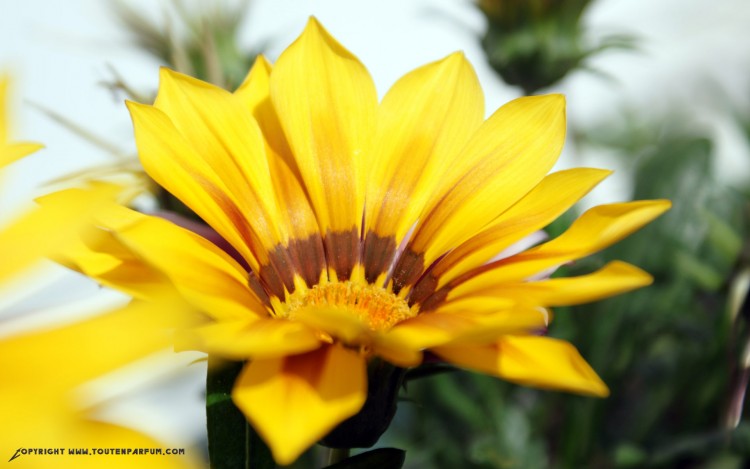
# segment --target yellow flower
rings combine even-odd
[[[75,456],[67,454],[68,449],[117,448],[164,448],[164,444],[140,432],[100,421],[95,414],[98,409],[78,394],[79,387],[109,372],[166,347],[170,341],[164,329],[175,324],[175,316],[159,314],[167,307],[172,311],[180,311],[179,304],[161,301],[136,303],[72,325],[9,336],[4,329],[0,336],[0,416],[0,446],[3,458],[10,459],[17,468],[61,467],[66,468],[133,467],[134,457],[143,468],[176,469],[193,467],[187,457],[155,455],[122,456],[114,455]],[[62,203],[59,197],[42,207],[31,210],[0,230],[0,286],[6,288],[7,284],[48,255],[77,241],[80,230],[90,225],[92,217],[110,202],[117,188],[100,184],[75,204]],[[33,143],[13,143],[9,141],[6,108],[7,79],[0,78],[0,168],[42,147]],[[29,449],[62,450],[62,454],[28,454]]]
[[[138,294],[138,281],[122,265],[165,279],[207,319],[205,323],[184,333],[179,346],[246,363],[233,391],[233,399],[269,445],[278,464],[287,464],[344,420],[359,412],[367,398],[367,363],[376,356],[399,367],[419,366],[425,349],[452,363],[527,385],[605,396],[609,390],[569,343],[537,335],[550,316],[549,307],[595,300],[650,284],[650,275],[624,262],[614,262],[589,275],[575,278],[530,281],[536,274],[600,250],[645,225],[670,207],[669,201],[644,201],[600,206],[586,212],[561,237],[496,261],[499,252],[550,223],[610,173],[584,167],[548,174],[562,149],[565,135],[564,98],[558,95],[521,98],[504,105],[484,122],[483,94],[473,69],[460,52],[414,70],[396,82],[380,103],[367,69],[312,18],[303,34],[271,65],[261,56],[235,94],[163,68],[158,96],[153,106],[129,103],[140,159],[149,175],[215,229],[237,252],[241,262],[201,237],[164,220],[140,215],[114,229],[101,221],[102,234],[114,239],[87,246],[80,256],[70,255],[67,263],[111,285]],[[123,263],[106,266],[122,252]]]

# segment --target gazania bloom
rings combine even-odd
[[[134,275],[137,267],[167,281],[204,316],[204,322],[180,334],[179,346],[246,363],[232,391],[235,402],[270,447],[278,463],[286,464],[363,408],[368,397],[368,364],[387,362],[399,369],[421,365],[426,350],[452,363],[526,385],[604,396],[608,389],[569,343],[539,335],[551,316],[550,307],[591,301],[650,284],[650,275],[624,262],[614,262],[587,276],[547,280],[538,274],[611,245],[669,209],[669,201],[643,201],[602,206],[587,211],[560,237],[519,253],[498,258],[498,254],[550,223],[608,175],[608,171],[580,167],[547,175],[558,157],[565,138],[564,97],[557,95],[521,98],[506,104],[484,121],[483,95],[474,71],[460,52],[416,69],[397,81],[379,104],[373,83],[365,67],[314,20],[273,66],[260,57],[239,89],[233,93],[163,68],[155,105],[129,103],[140,158],[149,176],[193,210],[234,248],[231,255],[200,236],[166,221],[142,215],[116,228],[99,223],[110,240],[89,245],[104,260],[99,264],[83,255],[67,262],[111,285],[138,294],[142,286]]]

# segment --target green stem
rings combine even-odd
[[[276,467],[272,457],[270,451],[254,430],[247,422],[243,414],[234,404],[231,399],[231,391],[237,376],[243,367],[243,362],[225,362],[209,357],[209,362],[207,378],[206,410],[210,468],[215,469],[272,469]]]
[[[245,467],[246,449],[246,422],[242,413],[236,408],[231,399],[231,390],[237,376],[242,368],[242,363],[233,363],[225,362],[209,357],[208,370],[206,386],[206,404],[207,426],[210,466],[214,469],[240,469]]]
[[[328,456],[327,465],[335,464],[344,460],[348,458],[350,453],[350,448],[328,448]]]

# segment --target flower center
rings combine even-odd
[[[405,301],[384,288],[373,285],[346,281],[316,285],[311,289],[304,291],[296,291],[285,301],[288,308],[286,316],[291,318],[301,311],[309,311],[319,307],[333,308],[340,311],[342,310],[356,317],[375,331],[385,331],[401,321],[408,319],[417,315],[417,307],[410,308]]]

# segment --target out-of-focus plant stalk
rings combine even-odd
[[[255,58],[258,51],[247,50],[239,44],[239,31],[249,6],[249,0],[239,0],[232,2],[199,2],[183,0],[173,0],[172,5],[176,15],[167,18],[162,26],[153,22],[150,18],[121,1],[113,3],[116,17],[130,34],[137,46],[170,68],[233,91],[240,84]]]

